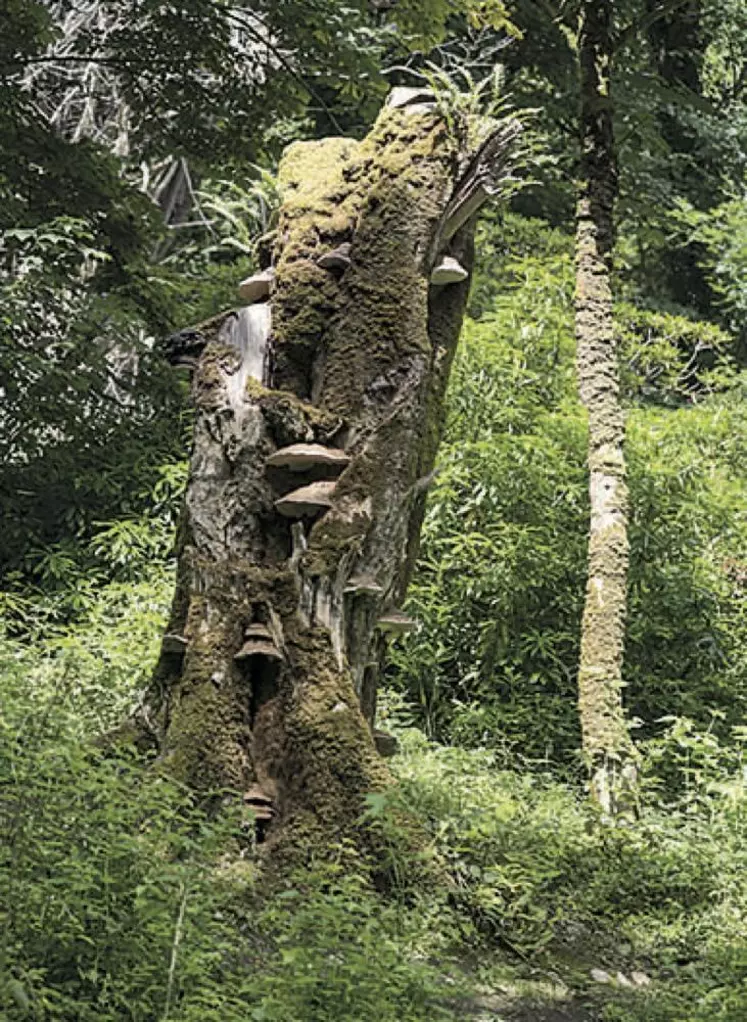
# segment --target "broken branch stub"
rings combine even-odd
[[[418,110],[421,97],[395,97],[364,141],[339,138],[294,144],[285,152],[278,176],[282,201],[270,272],[244,283],[245,299],[263,302],[205,323],[184,342],[196,364],[191,385],[195,409],[194,442],[179,542],[177,585],[167,632],[186,641],[184,657],[162,655],[147,702],[147,719],[159,722],[160,763],[197,789],[247,791],[253,783],[274,794],[265,847],[274,848],[290,833],[323,843],[342,831],[355,835],[365,793],[386,787],[389,776],[372,738],[379,668],[385,655],[386,636],[411,630],[415,623],[398,611],[416,558],[426,494],[442,429],[444,394],[464,312],[473,257],[471,221],[452,231],[454,210],[485,167],[478,154],[465,152],[436,112]],[[448,287],[431,287],[431,275],[446,263],[453,273]],[[291,473],[308,473],[312,479],[296,489]],[[451,215],[448,258],[443,250],[445,224]]]

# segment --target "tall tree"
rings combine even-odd
[[[606,0],[582,0],[577,49],[581,80],[581,155],[577,221],[576,336],[580,395],[589,415],[590,522],[587,587],[582,630],[578,687],[584,751],[590,768],[592,796],[606,813],[614,813],[624,800],[624,793],[635,777],[635,756],[623,709],[622,676],[629,554],[628,535],[628,498],[624,449],[624,426],[614,330],[611,277],[614,242],[614,208],[617,186],[610,80],[612,56],[612,4]]]

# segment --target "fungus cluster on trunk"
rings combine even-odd
[[[275,501],[275,508],[284,517],[298,519],[315,517],[333,505],[332,496],[336,485],[335,478],[350,462],[351,458],[344,450],[326,447],[319,444],[299,443],[280,449],[268,457],[266,463],[268,469],[283,469],[296,475],[319,476],[330,476],[334,478],[313,478],[308,482],[285,493]]]

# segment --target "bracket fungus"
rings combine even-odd
[[[299,488],[286,495],[275,502],[275,509],[285,517],[292,518],[312,517],[328,509],[332,506],[331,496],[337,484],[333,481],[320,481]]]
[[[416,622],[403,612],[396,610],[391,610],[380,617],[376,625],[377,629],[382,632],[391,636],[406,634],[415,630],[416,626]]]
[[[389,758],[395,755],[399,750],[399,743],[396,737],[379,729],[374,729],[373,734],[374,744],[379,754],[384,758]]]
[[[351,457],[345,451],[316,444],[298,443],[278,450],[267,458],[266,465],[273,468],[284,468],[292,471],[301,472],[318,467],[343,469],[351,462]]]
[[[239,286],[239,297],[250,303],[258,302],[269,297],[272,285],[275,279],[275,270],[271,267],[245,279]]]
[[[460,283],[468,278],[468,273],[455,257],[448,256],[444,256],[433,270],[431,277],[431,283],[434,285],[446,285],[454,283]]]
[[[259,622],[255,622],[247,627],[245,634],[245,640],[256,639],[269,641],[273,641],[273,637],[272,633],[267,625]]]
[[[384,589],[375,579],[370,576],[361,575],[351,577],[348,581],[344,589],[344,593],[349,595],[377,597],[383,595]]]
[[[344,272],[351,264],[351,244],[346,242],[319,257],[316,265],[325,270]]]
[[[162,651],[169,654],[184,655],[186,651],[188,644],[187,640],[182,636],[175,634],[167,634],[163,636],[162,645]]]
[[[434,93],[430,89],[419,87],[396,86],[389,94],[386,105],[391,109],[401,109],[408,108],[408,112],[423,112],[435,109],[436,105]]]
[[[269,794],[258,784],[254,784],[245,792],[243,798],[244,804],[251,808],[257,821],[268,822],[274,817],[275,813],[273,800]]]
[[[257,638],[248,638],[233,659],[239,663],[256,656],[262,656],[272,660],[282,660],[283,658],[280,651],[271,639]]]

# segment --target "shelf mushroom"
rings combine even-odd
[[[162,645],[162,651],[167,654],[184,655],[186,651],[188,644],[186,639],[180,635],[174,634],[167,634],[163,636]]]
[[[319,257],[316,264],[321,268],[326,270],[343,272],[351,265],[351,244],[346,242]]]
[[[256,656],[263,656],[270,660],[279,661],[283,659],[282,655],[271,636],[269,630],[262,626],[262,632],[257,628],[247,630],[246,640],[240,650],[235,654],[234,659],[238,664]]]
[[[278,450],[268,457],[266,465],[273,468],[282,468],[297,472],[303,472],[317,467],[337,469],[341,471],[350,463],[351,457],[345,451],[333,448],[329,448],[319,444],[298,443]]]
[[[382,758],[389,758],[397,754],[399,750],[399,743],[396,737],[382,730],[376,729],[373,732],[374,743],[377,751]]]
[[[245,639],[255,639],[271,641],[274,639],[268,625],[257,622],[247,626],[245,633]]]
[[[383,595],[384,590],[373,577],[364,575],[358,575],[350,578],[344,588],[344,593],[348,595],[376,597]]]
[[[239,286],[239,296],[248,303],[252,303],[260,301],[269,297],[270,291],[276,275],[274,268],[269,268],[245,279]]]
[[[399,86],[392,89],[388,97],[386,105],[390,109],[407,109],[407,113],[421,113],[430,112],[436,109],[435,95],[431,90],[421,87],[411,87]]]
[[[257,821],[268,822],[274,817],[275,813],[273,800],[267,792],[258,784],[254,784],[245,792],[243,798],[244,804],[248,806],[253,812]]]
[[[319,481],[299,488],[284,496],[275,502],[275,506],[278,512],[284,516],[290,518],[312,517],[326,510],[332,506],[331,496],[337,484],[333,481]]]
[[[416,622],[407,615],[398,610],[390,610],[380,617],[377,622],[376,626],[378,630],[389,636],[393,636],[410,633],[416,628]]]
[[[443,256],[439,263],[434,269],[431,276],[431,283],[434,285],[446,285],[454,283],[459,283],[467,279],[468,273],[455,257],[447,256]]]

